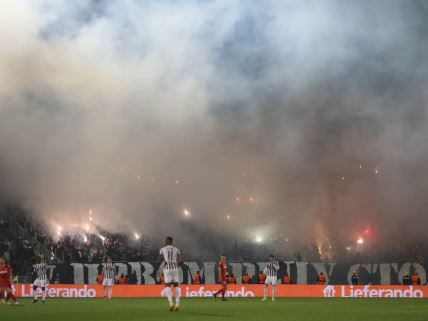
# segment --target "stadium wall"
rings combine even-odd
[[[360,278],[360,284],[387,285],[402,285],[402,277],[405,272],[412,273],[416,271],[420,276],[422,284],[426,283],[426,272],[428,264],[412,263],[379,263],[361,264],[333,263],[295,262],[281,261],[278,276],[280,281],[285,273],[291,274],[292,284],[316,284],[318,274],[322,272],[326,276],[327,284],[334,285],[350,285],[352,272],[357,270]],[[71,263],[69,264],[57,264],[49,265],[48,274],[51,283],[72,284],[96,284],[96,278],[101,268],[101,264],[95,263]],[[116,262],[117,276],[123,274],[129,278],[132,272],[136,271],[137,284],[144,284],[151,285],[159,283],[155,270],[156,262]],[[209,284],[217,283],[217,262],[186,262],[180,268],[180,278],[182,284],[191,284],[192,276],[199,270],[202,275],[204,283]],[[244,271],[253,278],[255,284],[258,272],[264,269],[266,262],[246,262],[244,263],[228,263],[228,272],[234,274],[239,285]]]
[[[318,285],[278,285],[276,293],[276,297],[306,297],[347,298],[424,298],[428,297],[428,286],[378,286],[374,285],[360,286],[328,285],[324,286]],[[98,285],[81,285],[56,284],[48,286],[47,293],[47,298],[102,298],[102,287]],[[163,295],[164,286],[160,285],[115,285],[113,288],[113,297],[127,298],[162,297]],[[241,285],[228,285],[227,297],[263,297],[263,285],[259,284]],[[187,298],[202,297],[212,298],[212,294],[219,289],[219,285],[182,285],[182,295]],[[15,293],[20,297],[33,297],[32,286],[29,284],[17,284],[15,287]]]

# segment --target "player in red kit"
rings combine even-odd
[[[12,279],[11,274],[11,270],[10,266],[6,265],[6,261],[2,258],[0,256],[0,293],[3,295],[5,291],[7,294],[8,299],[10,298],[16,303],[14,304],[18,304],[17,300],[13,294],[11,290]]]
[[[12,277],[12,268],[9,262],[5,261],[7,262],[5,263],[6,267],[9,271],[9,283],[8,288],[12,290],[12,282],[13,284]],[[8,292],[4,291],[4,295],[6,296],[6,303],[8,303],[10,298],[10,296],[6,293]]]
[[[226,279],[227,271],[227,267],[225,254],[220,257],[220,261],[218,266],[219,274],[219,280],[222,285],[222,288],[213,295],[215,299],[220,293],[222,296],[222,301],[226,301],[225,296],[227,289],[227,277]]]

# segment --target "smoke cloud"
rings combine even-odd
[[[255,3],[246,1],[41,1],[0,1],[0,195],[3,201],[18,202],[46,221],[61,224],[84,224],[91,209],[96,224],[110,230],[175,236],[194,255],[204,250],[194,244],[202,238],[213,238],[224,247],[232,247],[231,240],[273,241],[277,255],[288,256],[316,245],[323,258],[336,258],[357,247],[357,237],[367,237],[367,255],[377,249],[391,249],[401,235],[423,238],[427,223],[428,125],[427,119],[428,77],[428,5],[423,1],[264,1]]]

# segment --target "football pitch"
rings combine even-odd
[[[166,299],[115,299],[111,302],[107,302],[100,299],[56,299],[48,300],[44,305],[40,302],[32,304],[30,300],[23,300],[20,306],[0,304],[0,312],[1,320],[10,321],[99,321],[138,321],[142,320],[149,321],[180,320],[187,321],[220,320],[224,321],[245,320],[291,320],[301,321],[310,320],[324,320],[328,321],[341,320],[374,320],[378,321],[397,320],[428,320],[428,300],[422,299],[330,299],[308,298],[288,298],[278,299],[274,302],[269,301],[263,302],[259,299],[231,299],[227,302],[217,301],[210,299],[183,299],[180,308],[180,312],[169,312]]]

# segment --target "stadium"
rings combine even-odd
[[[421,0],[323,1],[270,0],[254,1],[202,0],[122,1],[100,0],[20,0],[0,2],[0,255],[0,315],[3,320],[198,320],[428,320],[428,234],[427,230],[428,124],[428,4]]]

